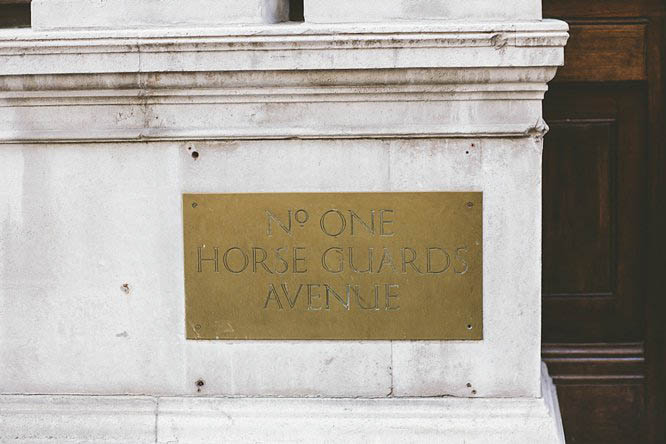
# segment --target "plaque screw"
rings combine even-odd
[[[468,203],[467,201],[467,206],[468,208],[472,208],[474,204],[472,203],[474,202],[469,201]]]
[[[473,328],[471,324],[468,324],[467,327],[468,330],[472,330],[472,328]]]
[[[195,202],[192,203],[192,208],[197,208],[198,204]]]
[[[198,331],[199,330],[201,329],[201,325],[200,324],[196,324],[194,328],[194,329]]]

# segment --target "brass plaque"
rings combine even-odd
[[[183,195],[186,314],[186,335],[188,339],[347,339],[482,340],[482,192],[424,192],[419,193],[281,193],[259,194],[187,194]]]

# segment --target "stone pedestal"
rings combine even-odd
[[[406,23],[298,24],[107,30],[9,30],[0,32],[0,338],[0,440],[33,440],[145,442],[330,441],[563,442],[555,389],[540,361],[541,142],[547,128],[541,117],[541,102],[548,82],[562,63],[568,28],[565,23],[528,17],[530,21],[419,21]],[[483,191],[483,341],[198,341],[185,338],[182,193],[342,192]]]

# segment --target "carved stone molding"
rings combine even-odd
[[[377,25],[281,25],[248,28],[232,27],[214,29],[36,32],[27,29],[0,32],[0,142],[114,141],[151,140],[388,137],[475,137],[482,136],[525,137],[540,133],[541,103],[547,84],[563,61],[563,47],[568,36],[566,24],[554,20],[519,24],[497,23],[470,24],[452,23]]]

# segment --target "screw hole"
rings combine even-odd
[[[469,389],[470,388],[472,387],[472,384],[468,382],[466,385]]]
[[[473,326],[470,324],[468,324],[467,327],[468,330],[472,330]]]
[[[197,387],[197,392],[201,392],[201,389],[205,384],[204,380],[200,379],[198,379],[195,383],[195,384]]]
[[[196,160],[199,156],[199,153],[197,151],[193,151],[191,154],[192,158]]]
[[[467,154],[469,154],[469,151],[464,152]]]
[[[477,393],[477,391],[476,390],[472,390],[471,394],[472,392],[472,395],[476,395]]]

